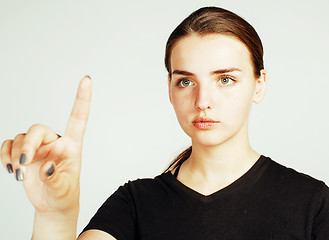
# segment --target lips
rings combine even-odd
[[[210,118],[197,118],[192,122],[195,127],[202,130],[206,130],[211,128],[220,123],[218,122],[220,121],[216,121]]]

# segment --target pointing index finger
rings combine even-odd
[[[82,142],[88,119],[91,99],[92,85],[90,76],[85,76],[80,82],[77,92],[76,98],[74,103],[70,117],[65,130],[64,136],[68,136],[78,142]]]

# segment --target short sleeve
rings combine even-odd
[[[328,240],[329,238],[329,188],[323,183],[321,188],[319,192],[318,193],[315,203],[315,215],[313,223],[312,236],[314,240]]]
[[[118,240],[130,240],[134,239],[135,233],[135,213],[134,204],[129,191],[129,184],[131,183],[130,181],[124,185],[119,187],[117,191],[112,194],[103,204],[92,218],[88,224],[83,230],[82,232],[89,230],[94,229],[100,230],[108,233],[114,237]]]

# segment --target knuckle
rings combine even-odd
[[[19,152],[24,153],[29,152],[32,148],[33,150],[33,147],[30,142],[24,142],[21,147],[21,151]]]
[[[45,126],[41,124],[37,123],[38,124],[34,124],[30,127],[29,131],[32,130],[40,130],[45,128]]]
[[[11,147],[13,140],[5,140],[2,144],[1,148],[0,157],[2,162],[5,163],[6,161],[10,161],[10,154],[9,154],[11,151]]]
[[[79,120],[84,118],[84,115],[81,111],[77,110],[76,111],[72,111],[72,114],[71,114],[73,118],[78,119]]]
[[[13,140],[12,139],[9,139],[5,140],[2,144],[1,148],[1,152],[6,151],[8,151],[8,146],[12,144]]]
[[[20,134],[19,134],[15,136],[14,140],[15,144],[17,142],[21,142],[24,138],[26,134],[24,133]]]
[[[11,157],[15,162],[17,158],[18,159],[21,153],[21,149],[23,142],[24,139],[26,134],[20,134],[16,135],[12,143],[11,152]]]

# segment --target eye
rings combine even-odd
[[[220,77],[219,81],[221,85],[227,85],[225,86],[230,85],[231,85],[235,83],[236,81],[236,80],[229,76],[224,76]]]
[[[188,79],[180,79],[177,83],[177,85],[180,85],[182,87],[187,87],[191,85],[193,83]]]

